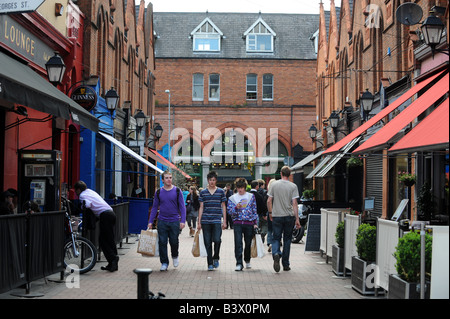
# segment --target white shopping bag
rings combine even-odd
[[[262,239],[261,234],[255,234],[256,245],[257,249],[257,254],[258,258],[263,258],[265,256],[264,245],[262,241]]]
[[[199,238],[200,252],[200,257],[207,257],[207,253],[204,242],[203,234],[200,234]]]

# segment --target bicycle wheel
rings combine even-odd
[[[75,240],[75,248],[70,237],[65,243],[64,248],[64,264],[66,269],[70,269],[72,271],[79,271],[80,274],[83,274],[89,271],[95,266],[97,258],[97,250],[93,243],[87,239],[83,237],[77,237]]]

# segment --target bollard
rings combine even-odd
[[[148,278],[149,276],[152,272],[152,270],[147,268],[139,268],[134,270],[134,273],[137,274],[138,279],[137,280],[137,298],[140,299],[149,299],[149,291]]]

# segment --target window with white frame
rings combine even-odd
[[[218,74],[210,74],[209,77],[209,100],[212,101],[219,101],[220,99],[220,75]]]
[[[195,101],[203,101],[204,97],[204,75],[200,73],[197,73],[193,75],[193,87],[192,100]]]
[[[273,86],[274,88],[273,81],[273,75],[271,74],[264,74],[263,77],[263,100],[273,100]]]
[[[257,100],[257,75],[255,74],[247,74],[246,91],[246,99],[249,100]]]
[[[193,39],[193,51],[198,52],[219,52],[221,49],[221,38],[223,34],[208,17],[192,31],[191,35]]]
[[[264,21],[261,17],[243,34],[246,38],[246,48],[247,52],[254,52],[269,53],[274,52],[274,38],[276,34]]]

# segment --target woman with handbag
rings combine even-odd
[[[247,269],[251,268],[250,260],[251,258],[251,245],[254,233],[258,226],[259,219],[257,213],[257,209],[255,197],[253,194],[246,192],[247,182],[244,178],[239,178],[236,183],[237,193],[231,196],[228,201],[227,210],[233,220],[233,225],[235,245],[235,250],[236,266],[235,271],[242,271],[243,267],[243,258]],[[244,256],[242,256],[243,248],[242,237],[244,237],[245,246],[244,251]]]
[[[189,236],[194,237],[197,222],[198,212],[200,206],[198,194],[195,186],[191,186],[189,189],[189,195],[188,193],[187,198],[186,203],[187,201],[186,221],[189,228]]]

